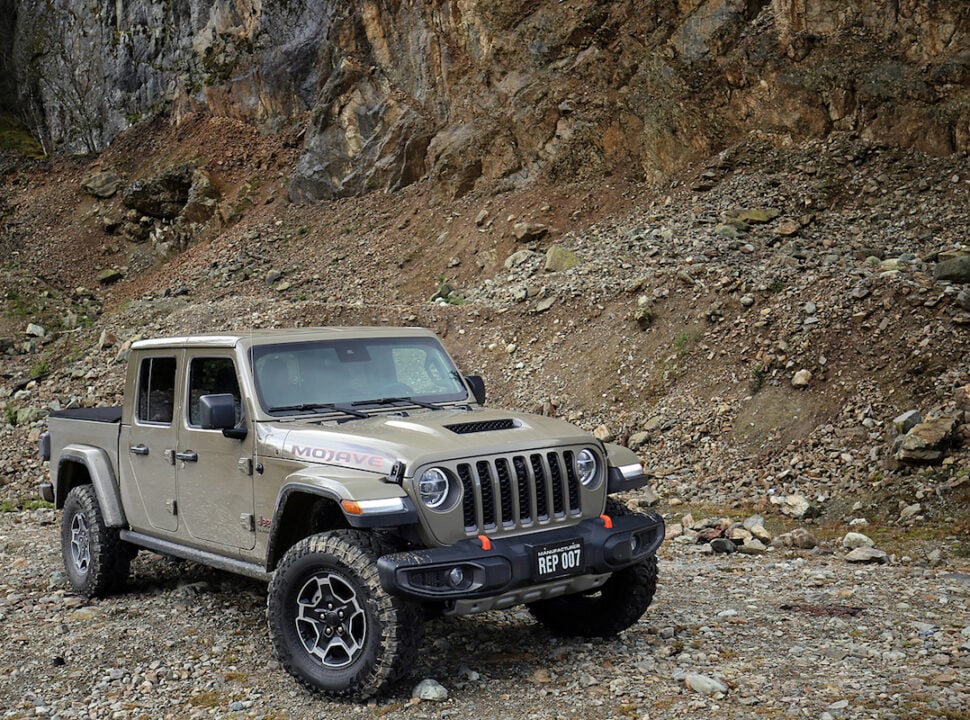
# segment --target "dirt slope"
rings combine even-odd
[[[847,136],[795,147],[786,136],[757,135],[660,186],[618,180],[553,186],[441,202],[422,183],[402,191],[306,205],[288,203],[284,188],[296,151],[286,137],[265,137],[236,121],[199,118],[177,127],[160,121],[135,128],[97,159],[23,165],[4,176],[2,336],[6,336],[0,397],[10,421],[24,408],[38,410],[2,434],[0,477],[4,495],[17,502],[29,497],[44,471],[29,453],[48,404],[116,402],[125,365],[117,360],[121,344],[136,337],[248,327],[323,324],[421,324],[439,331],[465,371],[485,374],[493,403],[554,412],[638,448],[664,499],[764,505],[773,494],[803,493],[825,508],[872,496],[887,516],[924,497],[928,514],[947,517],[967,475],[967,450],[955,448],[942,466],[924,470],[901,467],[891,458],[891,420],[914,407],[925,415],[959,409],[960,390],[970,382],[964,285],[932,279],[939,258],[965,248],[970,219],[970,179],[963,159],[883,149]],[[206,172],[220,192],[217,212],[181,252],[161,257],[152,241],[135,244],[105,224],[126,213],[118,196],[95,200],[81,186],[95,172],[112,169],[130,184],[186,161]],[[553,272],[543,269],[552,245],[576,253],[576,267]],[[813,374],[807,388],[794,388],[790,380],[799,369]],[[104,269],[119,269],[124,278],[108,285],[96,279]],[[430,300],[444,281],[455,291],[450,302]],[[47,338],[25,336],[28,321],[45,327]],[[532,225],[537,237],[518,240],[522,224]]]

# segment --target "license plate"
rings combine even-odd
[[[584,569],[584,547],[582,539],[578,539],[534,547],[533,567],[535,580],[541,580],[581,573]]]

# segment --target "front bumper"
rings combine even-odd
[[[645,515],[625,515],[610,519],[597,518],[585,520],[574,526],[508,538],[484,539],[467,539],[447,547],[402,552],[383,556],[378,561],[378,572],[383,587],[390,593],[422,601],[450,601],[476,599],[505,594],[547,583],[560,583],[571,578],[612,573],[647,559],[656,552],[664,537],[665,528],[662,518],[653,512]],[[537,557],[544,547],[581,543],[583,558],[582,565],[551,577],[540,574]]]

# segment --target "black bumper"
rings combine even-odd
[[[538,532],[527,535],[489,540],[467,539],[448,547],[403,552],[382,556],[377,563],[381,584],[388,592],[413,599],[440,601],[483,598],[547,582],[575,576],[610,573],[638,563],[655,554],[664,537],[665,529],[662,517],[652,512],[645,515],[625,515],[611,519],[612,528],[601,518],[585,520],[575,526]],[[582,546],[583,565],[551,574],[540,573],[538,555],[550,548],[572,546]]]

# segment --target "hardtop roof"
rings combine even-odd
[[[321,327],[274,329],[257,329],[236,333],[214,334],[203,334],[155,338],[136,341],[132,345],[133,350],[194,347],[213,348],[231,348],[241,344],[256,346],[288,342],[385,337],[435,337],[433,332],[424,328],[413,327],[365,326],[355,327]]]

